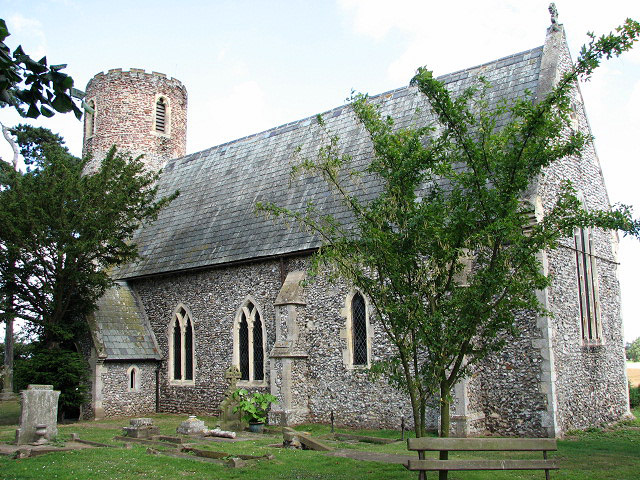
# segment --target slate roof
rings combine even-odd
[[[165,195],[180,189],[180,196],[164,210],[156,221],[140,230],[133,240],[138,243],[141,259],[137,263],[124,266],[116,273],[116,278],[127,279],[293,253],[319,247],[319,239],[306,232],[284,228],[282,224],[257,216],[254,210],[256,201],[265,201],[296,210],[304,209],[310,200],[325,213],[330,213],[343,222],[349,222],[348,211],[330,195],[323,179],[306,178],[290,184],[290,170],[295,158],[313,158],[321,146],[328,144],[328,137],[317,124],[316,116],[303,119],[170,161],[166,164],[159,182],[159,195]],[[524,95],[525,89],[535,93],[540,73],[542,46],[464,70],[440,77],[454,96],[473,84],[482,76],[491,83],[487,98],[490,104]],[[432,119],[427,102],[415,87],[403,87],[370,98],[381,105],[381,114],[393,116],[397,127],[427,125]],[[349,106],[341,106],[322,114],[328,132],[339,135],[342,151],[352,156],[355,163],[364,165],[372,152],[370,142]],[[380,190],[374,178],[363,177],[355,187],[364,199],[373,197]]]
[[[137,298],[125,283],[118,282],[116,286],[106,291],[98,302],[98,309],[88,318],[94,342],[99,358],[104,358],[110,360],[157,360],[161,358],[158,347],[147,318]]]

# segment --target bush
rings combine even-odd
[[[640,386],[636,387],[633,387],[630,382],[629,385],[629,392],[630,406],[631,408],[635,408],[640,406]]]
[[[78,411],[81,405],[87,401],[88,385],[88,366],[80,353],[62,348],[46,349],[37,344],[33,344],[32,354],[26,357],[16,359],[14,367],[14,384],[18,390],[26,389],[29,384],[36,384],[53,385],[54,389],[61,391],[58,406],[59,418],[68,417]]]

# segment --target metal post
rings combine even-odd
[[[401,416],[401,440],[404,441],[405,439],[405,417],[403,416]]]
[[[331,433],[334,433],[334,412],[332,409],[330,413],[331,429]]]

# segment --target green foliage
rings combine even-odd
[[[96,301],[113,282],[108,273],[109,269],[137,258],[137,248],[129,239],[142,222],[156,218],[159,210],[178,194],[155,201],[157,176],[146,172],[141,160],[120,155],[112,148],[94,175],[82,175],[88,159],[81,160],[69,154],[58,136],[45,129],[21,126],[14,130],[23,153],[31,166],[29,173],[17,172],[4,162],[0,162],[0,313],[27,320],[32,323],[43,341],[50,346],[76,339],[85,327],[85,316],[94,309]]]
[[[629,383],[629,391],[630,407],[632,408],[636,408],[640,407],[640,386],[635,386],[637,387],[632,386],[630,382]]]
[[[88,375],[89,369],[87,364],[80,353],[62,348],[44,348],[42,344],[31,344],[31,352],[29,356],[16,358],[14,370],[14,382],[18,391],[26,389],[29,384],[38,384],[53,385],[54,389],[61,391],[58,406],[60,414],[77,409],[87,401],[88,387]]]
[[[396,350],[392,357],[375,364],[375,371],[386,375],[410,396],[417,436],[425,435],[425,410],[435,394],[441,407],[441,431],[448,436],[451,387],[487,356],[502,349],[509,335],[517,334],[514,320],[519,313],[546,314],[535,292],[549,286],[538,257],[541,251],[556,248],[560,239],[572,235],[575,228],[588,226],[615,229],[638,236],[640,223],[632,219],[630,208],[622,205],[610,211],[585,211],[570,182],[563,183],[554,206],[545,212],[543,221],[531,224],[530,188],[545,168],[568,156],[578,157],[590,137],[569,128],[570,96],[579,78],[588,78],[601,59],[627,50],[640,34],[640,24],[629,19],[617,34],[591,40],[573,71],[567,72],[547,96],[537,103],[529,96],[489,107],[486,80],[454,97],[426,68],[420,68],[411,83],[427,97],[435,124],[421,128],[396,128],[393,118],[384,118],[364,94],[355,96],[350,106],[370,138],[374,154],[363,170],[355,169],[351,157],[343,154],[340,139],[322,122],[317,122],[328,140],[315,159],[303,159],[293,168],[293,176],[320,175],[353,215],[354,221],[346,225],[308,205],[304,211],[293,211],[271,204],[258,204],[256,209],[274,217],[293,220],[322,237],[323,245],[314,258],[312,275],[324,268],[332,278],[345,278],[369,297],[383,328]],[[366,202],[359,197],[358,179],[365,174],[383,187],[378,197]]]
[[[640,336],[632,342],[626,344],[625,349],[626,353],[626,357],[628,361],[636,362],[640,362]]]
[[[46,117],[51,117],[57,112],[63,113],[73,112],[79,120],[82,116],[82,112],[76,105],[71,96],[71,90],[73,86],[73,79],[62,71],[67,65],[48,65],[46,57],[36,61],[23,51],[22,47],[18,46],[12,53],[4,41],[10,34],[4,20],[0,18],[0,106],[8,105],[14,107],[22,116],[37,118],[42,114]]]
[[[240,411],[243,416],[243,420],[252,423],[266,423],[268,410],[271,404],[278,403],[277,398],[271,394],[256,392],[250,394],[246,389],[238,389],[232,394],[232,398],[238,401],[238,405],[234,407],[234,413]]]

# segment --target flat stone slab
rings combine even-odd
[[[15,456],[18,451],[24,452],[24,456],[33,456],[42,455],[47,453],[78,450],[90,448],[95,448],[95,446],[83,443],[70,441],[71,442],[65,442],[65,447],[56,447],[48,445],[35,446],[27,445],[0,444],[0,455],[7,456]]]
[[[392,454],[372,452],[362,451],[347,449],[340,449],[332,452],[326,453],[326,455],[365,461],[396,464],[405,464],[410,460],[416,460],[416,455],[409,456],[409,455]]]
[[[301,444],[308,449],[312,450],[321,451],[333,451],[334,449],[302,432],[299,432],[288,427],[283,427],[283,437],[285,442],[292,442],[295,444],[296,440]]]
[[[339,433],[335,433],[334,437],[339,440],[353,440],[361,442],[371,443],[378,444],[388,444],[396,442],[400,440],[394,439],[390,439],[371,436],[367,436],[350,434]]]

